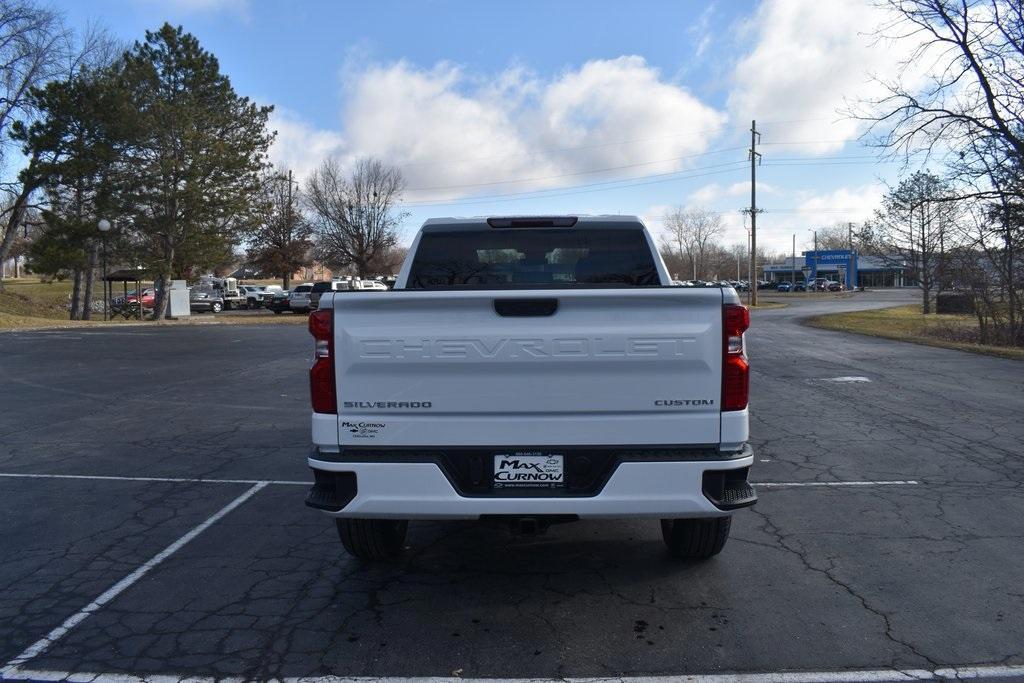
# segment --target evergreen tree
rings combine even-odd
[[[207,268],[222,260],[253,211],[272,136],[265,127],[272,107],[261,107],[236,94],[228,78],[220,72],[216,58],[201,47],[195,37],[167,24],[155,32],[150,32],[126,54],[121,79],[136,110],[130,126],[131,142],[126,159],[124,186],[134,235],[148,256],[145,265],[156,275],[157,293],[154,316],[161,317],[166,309],[166,283],[174,274],[185,275],[187,270]]]
[[[98,220],[113,210],[112,173],[124,148],[119,122],[130,106],[111,69],[82,70],[66,80],[51,82],[31,94],[32,105],[42,116],[30,126],[15,125],[14,137],[23,142],[25,153],[32,160],[23,172],[25,186],[41,187],[45,191],[47,208],[42,212],[43,227],[29,252],[30,265],[36,272],[57,275],[70,271],[74,279],[71,312],[72,319],[90,317],[93,283],[97,260]]]

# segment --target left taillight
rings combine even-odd
[[[333,349],[333,309],[317,309],[310,314],[308,328],[315,341],[313,362],[310,371],[310,385],[312,409],[316,413],[337,414],[337,407]]]

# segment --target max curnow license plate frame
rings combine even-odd
[[[527,488],[549,489],[565,487],[565,472],[564,468],[565,458],[563,454],[532,451],[518,451],[514,452],[497,453],[494,455],[493,484],[494,489]]]

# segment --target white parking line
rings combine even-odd
[[[751,482],[752,486],[767,488],[792,487],[846,487],[869,486],[892,486],[919,485],[921,482],[914,480],[870,480],[868,481],[844,481],[822,482]]]
[[[153,482],[223,484],[250,484],[304,486],[312,485],[312,481],[286,480],[229,479],[126,476],[26,473],[0,473],[0,478],[66,479],[81,480]],[[918,480],[863,480],[865,481],[801,482],[751,482],[752,486],[767,488],[798,487],[844,487],[921,485]]]
[[[91,615],[135,583],[151,570],[183,547],[208,528],[249,499],[266,486],[267,482],[259,482],[167,547],[103,593],[90,603],[71,616],[45,636],[34,643],[0,669],[0,678],[6,677],[15,672],[25,663],[45,652],[48,648]]]
[[[0,478],[68,479],[83,480],[116,481],[187,483],[231,484],[294,485],[308,486],[314,483],[309,481],[281,480],[229,479],[194,478],[156,477],[116,476],[30,473],[0,473]]]
[[[572,683],[833,683],[887,682],[896,681],[968,680],[1018,677],[1024,675],[1024,665],[1006,665],[966,666],[931,669],[893,669],[747,673],[743,674],[706,674],[667,676],[581,677],[549,678],[471,678],[449,677],[378,677],[358,676],[288,677],[274,679],[286,683]],[[18,669],[8,673],[0,672],[0,679],[13,680],[68,681],[74,683],[194,683],[233,683],[251,679],[227,677],[202,677],[190,675],[140,675],[113,673],[83,673],[60,671]]]

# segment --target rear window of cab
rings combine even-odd
[[[660,286],[656,265],[644,233],[638,229],[588,229],[579,227],[568,229],[504,229],[427,232],[421,235],[408,278],[407,289],[449,289],[462,288],[485,289],[563,287],[631,287]]]

